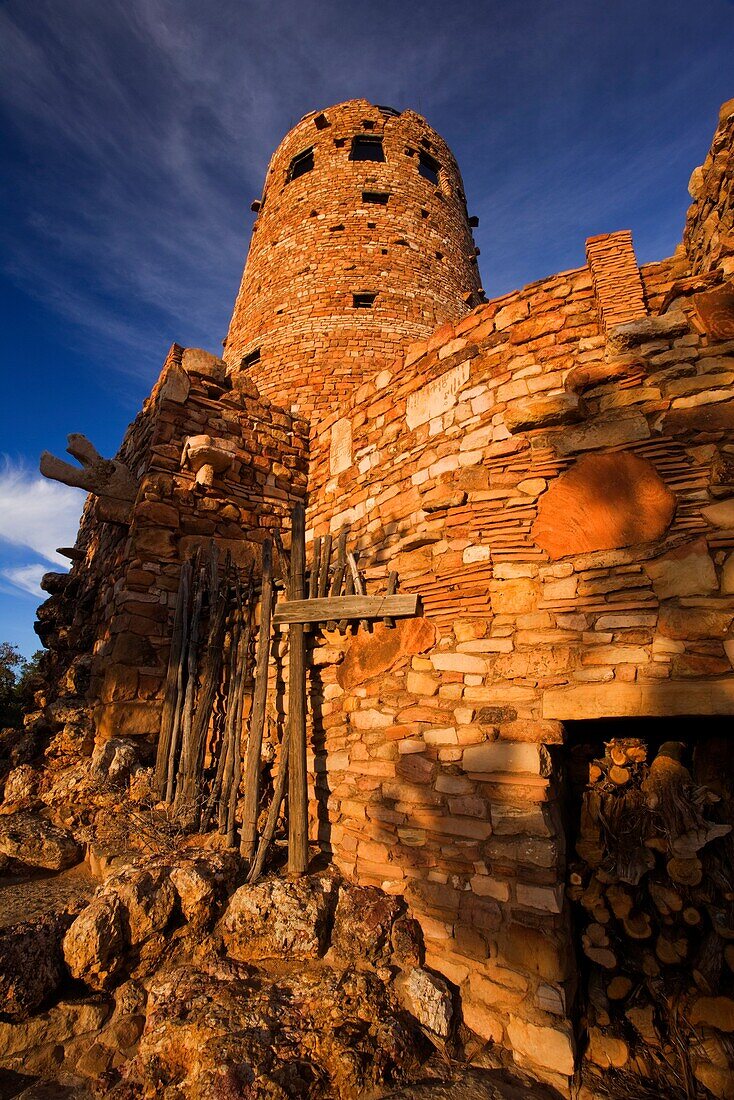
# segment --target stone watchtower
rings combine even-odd
[[[245,369],[265,397],[308,416],[334,408],[366,376],[395,359],[408,342],[425,338],[443,322],[455,322],[483,299],[472,232],[459,167],[443,139],[418,114],[354,100],[305,116],[283,140],[270,162],[261,199],[252,205],[258,215],[223,355],[231,370]]]

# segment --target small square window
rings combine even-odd
[[[256,348],[241,359],[241,369],[248,369],[260,362],[261,355],[260,354],[260,348]]]
[[[293,157],[290,163],[288,174],[288,182],[292,181],[314,169],[314,151],[312,146]]]
[[[432,156],[424,152],[420,152],[419,157],[418,171],[421,176],[437,187],[439,183],[439,177],[440,165]]]
[[[353,138],[350,153],[350,159],[354,161],[376,161],[381,162],[385,161],[385,156],[383,148],[382,138],[378,136],[368,135],[360,135]]]
[[[382,205],[387,205],[389,198],[389,193],[372,191],[362,191],[362,201],[365,203],[377,204]]]
[[[372,308],[373,305],[376,298],[376,293],[363,292],[363,293],[353,294],[353,308]]]

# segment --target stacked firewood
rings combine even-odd
[[[646,743],[636,738],[618,738],[607,743],[605,755],[589,762],[576,847],[578,860],[570,865],[568,893],[577,906],[582,951],[587,960],[586,1006],[591,1058],[599,1066],[631,1069],[649,1078],[669,1069],[668,1078],[689,1093],[691,1070],[706,1042],[715,1042],[718,1062],[734,1064],[729,1036],[734,1028],[734,868],[731,829],[716,792],[695,782],[684,763],[685,747],[679,742],[665,742],[649,764]]]

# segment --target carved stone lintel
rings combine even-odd
[[[79,461],[81,469],[47,452],[43,452],[40,461],[40,471],[43,476],[70,486],[80,488],[99,497],[131,503],[137,497],[138,486],[137,482],[126,466],[117,459],[108,460],[103,458],[89,440],[81,434],[70,434],[68,438],[67,452]]]

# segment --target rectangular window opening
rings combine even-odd
[[[376,298],[376,293],[363,292],[363,293],[353,294],[353,308],[364,308],[368,309],[372,307]]]
[[[437,187],[439,183],[440,164],[432,156],[424,152],[420,152],[419,157],[418,170],[420,175]]]
[[[241,359],[241,369],[248,369],[260,362],[261,355],[260,348],[256,348]]]
[[[290,163],[288,174],[288,183],[314,169],[314,151],[312,146],[293,157]]]
[[[383,205],[387,205],[389,198],[389,193],[373,191],[362,191],[362,201],[365,203],[369,203]]]
[[[358,135],[352,139],[350,155],[350,160],[357,161],[374,161],[381,162],[385,161],[385,156],[383,148],[382,138],[378,136],[368,135]]]

